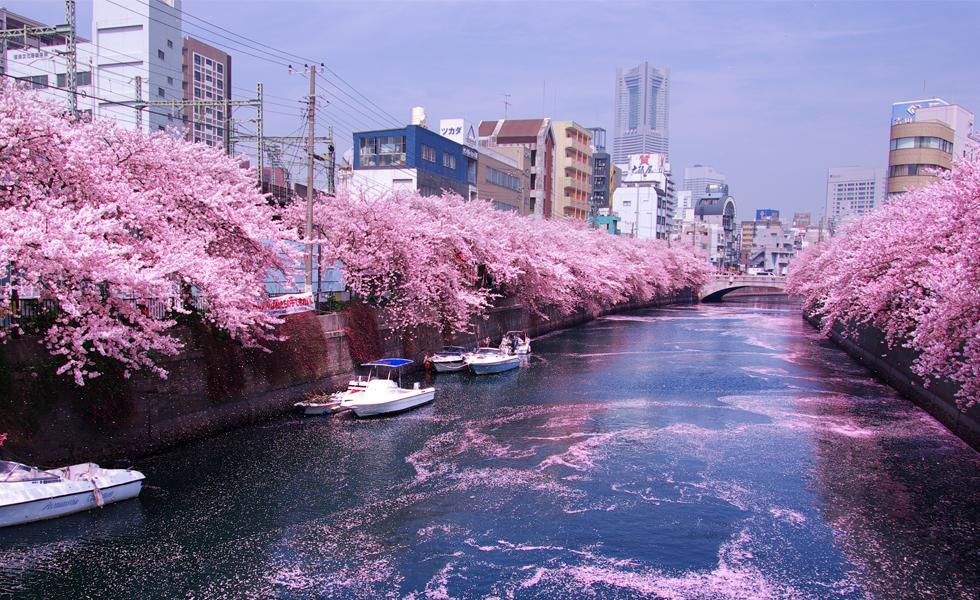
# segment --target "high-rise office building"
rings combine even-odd
[[[692,167],[686,167],[684,170],[684,178],[682,189],[691,192],[693,198],[698,199],[704,194],[709,184],[723,184],[727,183],[725,175],[711,166],[707,165],[696,164]]]
[[[182,51],[183,73],[182,91],[185,100],[231,100],[231,55],[191,37],[184,37]],[[207,143],[209,145],[224,145],[227,126],[231,117],[227,107],[217,106],[185,107],[183,118],[188,140]]]
[[[826,205],[826,215],[831,229],[838,229],[848,221],[873,210],[885,201],[885,170],[880,168],[854,167],[835,167],[828,170]]]
[[[631,68],[617,68],[616,73],[616,82],[614,116],[613,163],[622,164],[629,162],[629,155],[651,153],[657,153],[669,157],[669,102],[670,78],[669,69],[654,67],[645,62]]]

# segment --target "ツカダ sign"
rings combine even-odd
[[[312,293],[299,293],[270,297],[265,304],[265,311],[270,314],[278,316],[292,314],[316,310]]]

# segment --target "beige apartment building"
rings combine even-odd
[[[560,217],[586,220],[589,212],[589,198],[591,194],[591,131],[572,121],[553,121],[552,128],[555,144],[555,166],[556,182],[553,214]]]
[[[523,216],[530,215],[530,149],[519,146],[508,147],[503,146],[492,149],[484,147],[479,148],[479,154],[477,180],[477,198],[492,202],[496,209],[515,212]]]
[[[947,103],[942,98],[898,103],[893,105],[887,177],[887,195],[896,194],[931,183],[937,179],[937,173],[951,169],[954,159],[967,157],[975,152],[979,144],[973,133],[974,114],[960,106]]]

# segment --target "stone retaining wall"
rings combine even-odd
[[[980,405],[975,406],[965,413],[957,408],[954,397],[959,388],[947,381],[935,381],[926,386],[921,378],[910,369],[917,354],[910,349],[901,347],[887,348],[883,333],[871,327],[862,327],[855,337],[844,337],[840,326],[836,324],[829,337],[846,352],[873,372],[881,379],[933,416],[951,431],[976,450],[980,451]],[[820,320],[810,315],[803,316],[814,327],[820,328]]]

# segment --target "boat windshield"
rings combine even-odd
[[[444,346],[439,352],[440,354],[449,355],[460,355],[465,353],[465,349],[461,347],[453,346]]]
[[[18,463],[7,461],[0,461],[0,482],[52,482],[59,481],[61,478],[54,474],[43,471],[39,469]]]

